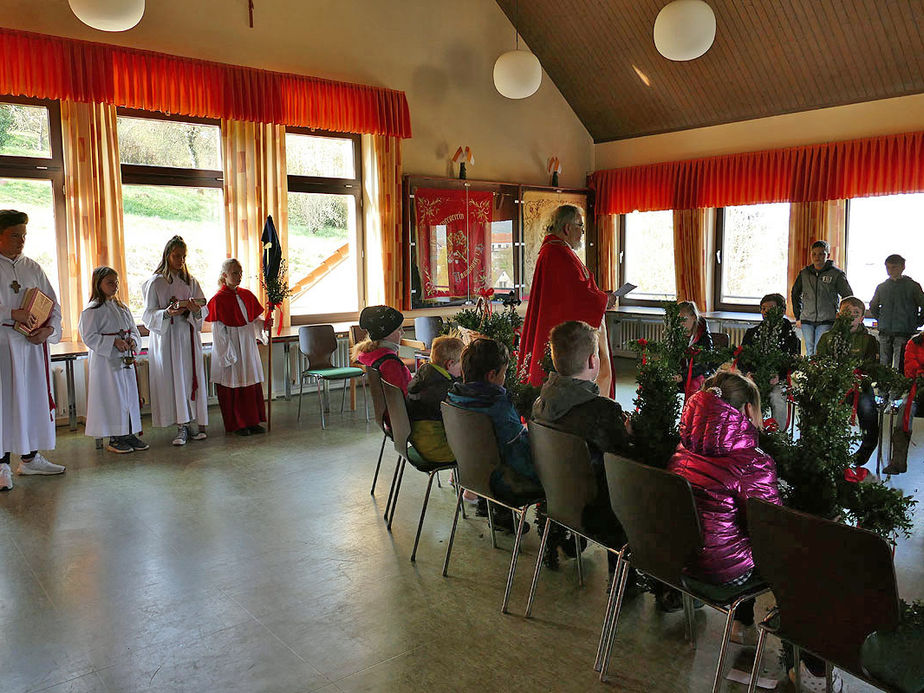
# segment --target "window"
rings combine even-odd
[[[221,160],[220,129],[218,121],[174,118],[153,113],[119,109],[118,124],[119,149],[122,172],[127,281],[131,310],[139,321],[143,310],[142,284],[150,277],[160,261],[165,243],[174,235],[181,235],[188,246],[187,266],[208,296],[217,281],[221,264],[227,256],[225,237]]]
[[[896,252],[906,258],[905,274],[920,282],[924,282],[924,235],[921,231],[921,221],[924,217],[924,193],[915,193],[875,197],[857,198],[848,200],[847,240],[847,267],[848,279],[855,295],[868,303],[874,294],[876,286],[887,278],[884,265],[885,257]]]
[[[621,216],[620,224],[620,283],[630,282],[638,287],[625,298],[621,299],[622,304],[651,305],[661,301],[676,299],[673,230],[673,211],[667,210],[651,212],[635,212]]]
[[[286,134],[286,154],[288,178],[288,276],[293,292],[290,302],[292,315],[308,316],[357,313],[364,293],[360,213],[362,188],[361,181],[360,138],[356,136],[320,134],[309,130],[290,128]]]
[[[716,306],[717,310],[756,310],[762,297],[769,293],[780,293],[787,297],[787,273],[790,203],[776,203],[741,206],[731,206],[717,211],[715,288]]]
[[[21,210],[29,216],[28,234],[24,253],[41,265],[60,297],[59,264],[66,267],[66,261],[59,263],[58,250],[64,248],[65,226],[63,162],[60,116],[58,102],[19,98],[0,99],[0,208]]]

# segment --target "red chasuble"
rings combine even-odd
[[[518,355],[518,370],[522,372],[524,362],[528,364],[528,381],[535,386],[541,385],[547,375],[541,365],[551,329],[563,322],[573,320],[583,321],[596,328],[601,325],[607,302],[607,294],[599,289],[590,273],[579,258],[565,241],[553,235],[547,235],[543,241],[535,269]]]
[[[208,303],[208,314],[205,321],[220,322],[229,327],[241,327],[251,322],[257,317],[262,314],[263,310],[258,299],[252,292],[245,288],[232,289],[223,285]],[[241,299],[247,312],[246,322],[241,312],[240,307],[237,300],[238,295]]]

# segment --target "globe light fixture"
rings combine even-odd
[[[71,9],[78,19],[89,26],[102,31],[116,32],[125,31],[137,25],[143,16],[145,9],[145,0],[68,0]]]
[[[517,28],[518,20],[518,1],[515,10],[515,50],[503,53],[496,61],[493,72],[494,85],[499,93],[509,99],[522,99],[533,95],[538,89],[541,83],[542,75],[542,69],[537,57],[529,51],[519,50],[519,36]]]
[[[678,61],[687,61],[695,59],[706,53],[714,42],[716,30],[715,14],[710,6],[702,0],[674,0],[660,10],[655,21],[653,33],[655,46],[660,54],[669,60]]]

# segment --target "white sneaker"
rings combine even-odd
[[[207,438],[206,430],[197,427],[196,432],[192,436],[192,440],[203,440]]]
[[[13,486],[11,469],[9,464],[5,463],[0,463],[0,491],[7,491],[11,490]]]
[[[800,662],[801,687],[802,691],[813,693],[826,693],[826,679],[824,675],[818,676],[813,675],[807,668],[804,662]],[[832,693],[842,693],[844,687],[843,680],[840,676],[837,669],[835,667],[832,671]],[[795,671],[792,667],[789,671],[789,679],[795,685]]]
[[[188,429],[185,425],[178,427],[176,436],[171,443],[175,446],[182,446],[187,444],[189,434]]]
[[[21,460],[18,466],[17,474],[22,475],[54,475],[62,473],[66,470],[65,466],[55,464],[46,459],[41,453],[36,453],[32,460],[28,462]]]

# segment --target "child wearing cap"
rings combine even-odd
[[[406,396],[411,377],[411,373],[398,355],[399,344],[402,336],[404,315],[395,309],[388,306],[381,305],[365,307],[360,315],[359,324],[367,333],[367,338],[355,345],[352,358],[365,366],[377,369],[385,381],[400,388]]]

